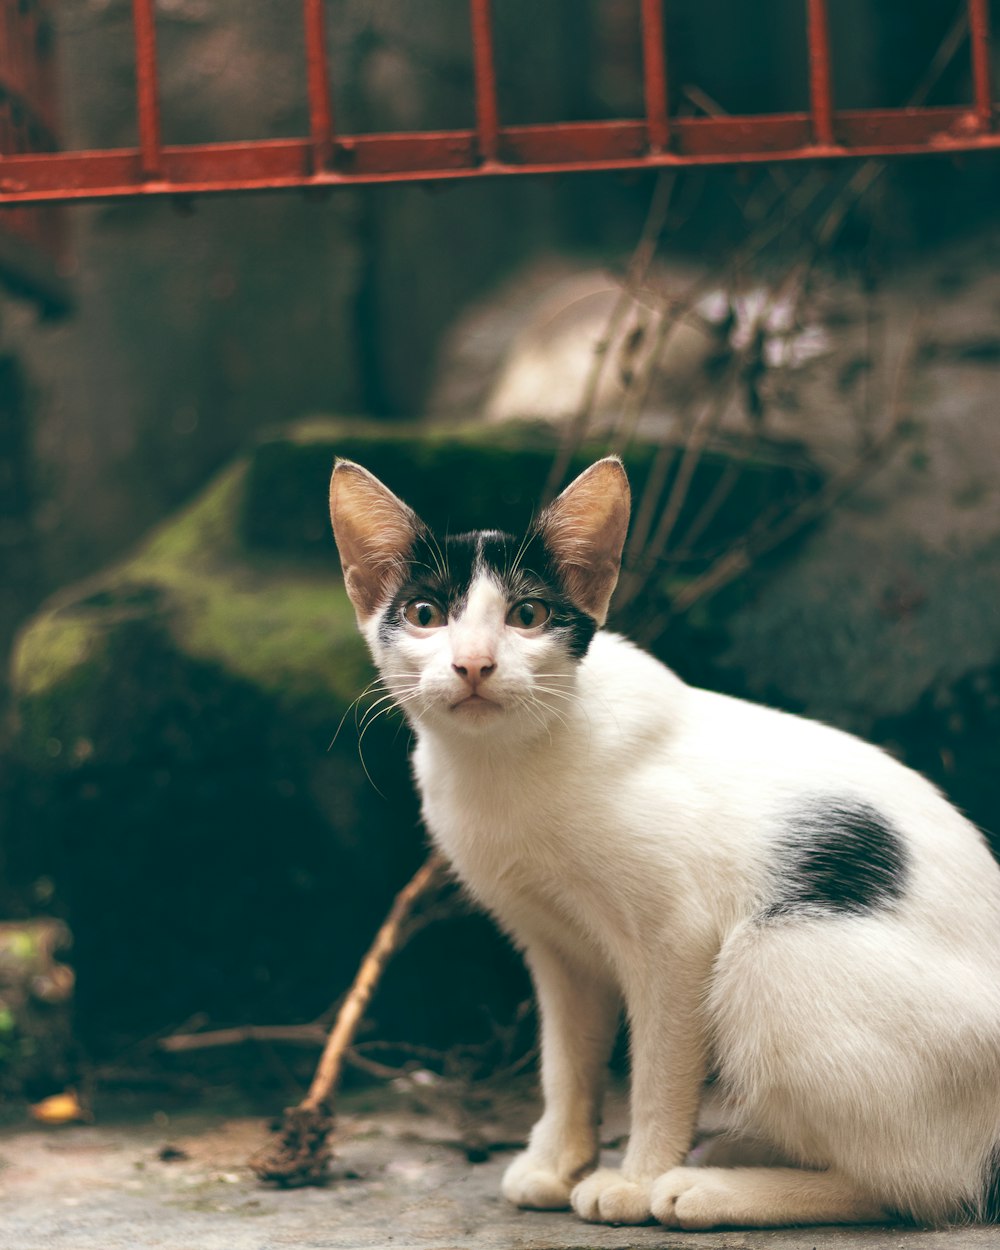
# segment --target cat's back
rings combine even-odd
[[[643,784],[672,791],[703,790],[706,801],[725,807],[730,800],[760,810],[767,800],[801,792],[803,784],[835,789],[853,782],[891,781],[901,767],[878,749],[843,731],[756,703],[688,685],[666,665],[624,637],[601,630],[580,667],[578,688],[580,759],[589,770],[600,757],[606,776],[627,775],[641,778]]]
[[[660,810],[681,808],[690,815],[700,809],[716,835],[730,828],[736,841],[745,846],[750,829],[758,830],[757,841],[779,835],[788,815],[811,805],[817,809],[862,806],[875,810],[903,833],[912,851],[933,874],[979,882],[986,893],[1000,901],[1000,871],[981,834],[931,783],[878,747],[836,727],[726,695],[689,686],[663,664],[623,638],[603,632],[596,637],[582,683],[591,713],[601,725],[610,768],[618,767],[622,781],[631,776],[660,803]]]

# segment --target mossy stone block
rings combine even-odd
[[[240,534],[248,549],[325,556],[333,550],[327,507],[328,484],[335,457],[357,460],[398,493],[435,531],[454,533],[481,527],[523,531],[539,508],[560,438],[549,426],[419,425],[374,425],[369,422],[314,419],[261,439],[250,460],[240,519]],[[717,444],[704,448],[698,456],[674,527],[682,536],[710,499],[718,506],[699,538],[699,548],[712,550],[745,533],[750,520],[815,487],[819,479],[816,468],[796,446],[758,440],[753,447]],[[668,491],[684,459],[684,447],[632,441],[623,455],[637,504],[652,473],[659,475]],[[570,459],[566,481],[608,452],[606,441],[585,443]],[[690,568],[701,562],[695,554]]]

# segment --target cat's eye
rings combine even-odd
[[[505,622],[510,626],[521,629],[531,629],[541,625],[550,617],[550,611],[549,606],[539,599],[527,599],[518,602],[511,607]]]
[[[445,614],[438,605],[427,600],[414,600],[407,603],[403,610],[404,619],[410,624],[425,629],[441,627],[446,621]]]

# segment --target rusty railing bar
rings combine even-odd
[[[480,158],[483,163],[496,163],[499,152],[499,127],[491,4],[491,0],[470,0],[470,20],[473,51],[476,127]]]
[[[826,0],[807,0],[810,107],[814,141],[818,146],[831,147],[835,142],[833,123],[828,15]]]
[[[324,8],[324,0],[304,0],[304,21],[307,69],[307,85],[310,119],[310,137],[312,154],[313,174],[319,174],[329,169],[332,161],[334,142],[333,115],[326,42]]]
[[[133,0],[133,19],[136,56],[136,91],[142,175],[149,180],[159,180],[162,172],[162,150],[156,53],[156,38],[153,0]]]
[[[646,120],[650,150],[656,153],[666,152],[670,142],[670,123],[668,113],[667,79],[664,34],[663,0],[642,0],[643,77]]]
[[[344,136],[354,155],[349,169],[329,171],[325,177],[332,187],[395,182],[431,182],[494,175],[544,174],[598,170],[634,170],[681,166],[737,165],[814,160],[817,154],[810,113],[672,120],[672,151],[655,155],[648,150],[646,120],[504,127],[504,160],[486,168],[480,160],[475,130]],[[161,181],[145,178],[138,149],[6,155],[0,165],[0,206],[183,194],[192,195],[305,188],[311,185],[309,138],[166,146],[161,153],[165,172]],[[839,111],[836,118],[841,141],[821,155],[849,159],[925,153],[941,155],[978,151],[1000,152],[1000,133],[969,128],[969,104],[940,108]]]
[[[17,32],[13,14],[7,4],[0,4],[0,72],[3,76],[2,80],[6,90],[4,104],[5,109],[10,110],[10,98],[21,94],[20,78],[21,66],[15,42]]]
[[[989,131],[993,124],[993,109],[991,75],[990,28],[989,0],[968,0],[968,16],[975,115],[980,129]]]

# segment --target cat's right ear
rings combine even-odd
[[[353,462],[341,459],[336,462],[330,482],[330,515],[348,593],[362,626],[390,599],[402,582],[414,541],[424,527],[415,513],[367,470]]]

